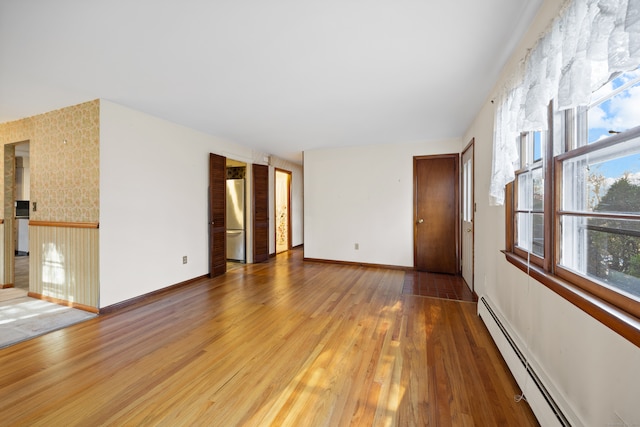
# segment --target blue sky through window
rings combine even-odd
[[[588,114],[588,143],[592,143],[609,137],[613,134],[631,129],[640,125],[640,69],[622,74],[593,93],[592,100],[597,104],[590,106]],[[602,163],[598,166],[598,172],[610,179],[616,179],[627,173],[640,184],[640,154],[629,153],[629,155]]]
[[[540,160],[542,157],[542,152],[541,133],[539,132],[534,132],[533,147],[533,160],[534,162]]]
[[[640,69],[619,76],[603,86],[592,94],[593,104],[589,107],[588,119],[589,133],[588,142],[592,143],[611,135],[610,131],[621,132],[640,125]],[[622,90],[625,85],[630,85]]]

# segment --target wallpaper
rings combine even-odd
[[[276,233],[276,251],[277,253],[288,250],[289,238],[289,215],[288,211],[289,197],[289,186],[290,174],[277,170],[275,171],[275,205],[276,217],[275,221]]]
[[[31,211],[30,219],[38,221],[75,222],[98,222],[99,218],[99,99],[13,122],[0,124],[0,144],[5,145],[26,141],[30,141],[31,181],[31,201],[37,203],[37,211]]]
[[[226,169],[227,175],[226,179],[245,179],[246,177],[246,167],[242,166],[244,167],[227,167]]]

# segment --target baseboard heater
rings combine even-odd
[[[546,426],[554,425],[568,427],[572,426],[556,402],[530,364],[526,356],[520,349],[490,305],[487,299],[483,295],[478,306],[478,313],[487,327],[493,339],[521,389],[531,408],[541,425]]]

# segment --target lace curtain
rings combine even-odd
[[[490,195],[491,205],[502,205],[504,201],[504,189],[506,184],[512,181],[519,156],[517,143],[520,132],[548,130],[547,107],[552,98],[556,100],[559,109],[566,109],[588,104],[592,92],[608,81],[613,73],[636,69],[640,64],[640,0],[571,0],[566,4],[545,33],[528,53],[512,76],[500,90],[495,99],[496,103],[492,173]]]

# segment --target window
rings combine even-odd
[[[507,193],[511,199],[507,205],[507,259],[528,271],[531,265],[538,266],[536,278],[551,287],[564,286],[577,289],[568,299],[583,298],[575,304],[585,308],[584,299],[594,298],[607,304],[593,303],[600,310],[607,306],[618,312],[612,318],[627,316],[640,317],[640,70],[615,75],[605,86],[593,92],[590,105],[550,114],[549,132],[524,132],[520,137],[520,164],[515,179]],[[616,321],[606,322],[610,327],[617,328]],[[639,330],[632,332],[637,343]],[[562,291],[565,297],[571,293]],[[600,320],[606,317],[598,314]]]
[[[514,251],[524,258],[533,255],[532,261],[540,265],[545,254],[544,247],[544,189],[545,177],[543,149],[547,133],[539,132],[522,133],[519,138],[520,154],[520,167],[516,172],[516,185],[514,201],[514,214],[515,232]]]

